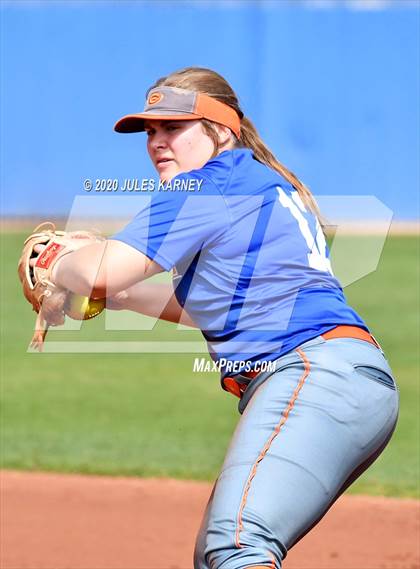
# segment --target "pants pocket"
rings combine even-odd
[[[360,365],[354,365],[354,369],[359,373],[365,377],[386,386],[391,389],[396,390],[396,386],[394,378],[388,373],[381,369],[374,366]]]

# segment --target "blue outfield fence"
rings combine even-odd
[[[67,215],[76,195],[84,195],[83,180],[149,178],[155,175],[147,158],[143,134],[121,135],[113,132],[113,124],[121,115],[142,109],[146,89],[159,77],[184,66],[197,65],[213,68],[227,78],[239,95],[244,110],[281,161],[307,183],[316,195],[374,195],[393,211],[396,219],[406,220],[419,218],[419,54],[420,6],[418,2],[349,1],[345,2],[268,2],[52,2],[5,2],[1,3],[2,29],[1,72],[1,178],[3,215]]]

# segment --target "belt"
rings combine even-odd
[[[341,325],[321,335],[325,340],[328,340],[340,338],[352,338],[366,341],[381,349],[380,345],[376,340],[370,333],[365,330],[361,328],[356,326]]]
[[[381,349],[380,345],[370,333],[360,327],[345,325],[340,325],[321,335],[325,340],[344,338],[350,338],[362,340],[372,344],[377,348]],[[241,382],[233,377],[226,377],[222,379],[222,387],[227,391],[240,398],[242,397],[250,382]],[[252,380],[261,373],[257,371],[250,371],[239,374],[242,378]]]

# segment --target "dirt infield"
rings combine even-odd
[[[3,471],[1,475],[1,569],[191,569],[194,539],[211,487],[205,483],[170,480],[154,480],[26,473]],[[344,496],[340,499],[323,521],[290,552],[284,564],[285,569],[417,569],[420,565],[420,501],[364,497]]]
[[[385,224],[380,222],[365,220],[357,222],[350,222],[346,220],[342,222],[341,231],[347,235],[384,235],[388,234],[393,236],[402,235],[420,235],[420,224],[419,220],[404,221],[393,220],[389,227],[387,221]],[[111,220],[108,218],[103,219],[90,217],[86,217],[72,221],[71,227],[68,226],[69,219],[65,217],[47,216],[45,219],[54,222],[59,229],[75,230],[77,228],[82,228],[99,231],[105,234],[111,234],[116,232],[128,223],[127,219],[117,219]],[[28,217],[13,216],[0,218],[0,233],[25,233],[30,234],[36,226],[45,220],[39,217]],[[326,227],[326,233],[335,233],[335,226]]]

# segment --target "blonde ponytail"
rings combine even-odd
[[[274,155],[262,140],[252,122],[247,117],[243,117],[241,121],[241,134],[239,142],[245,147],[251,149],[256,159],[276,171],[281,175],[295,188],[304,204],[321,220],[321,214],[318,206],[310,190],[298,179],[296,175],[279,162]]]

